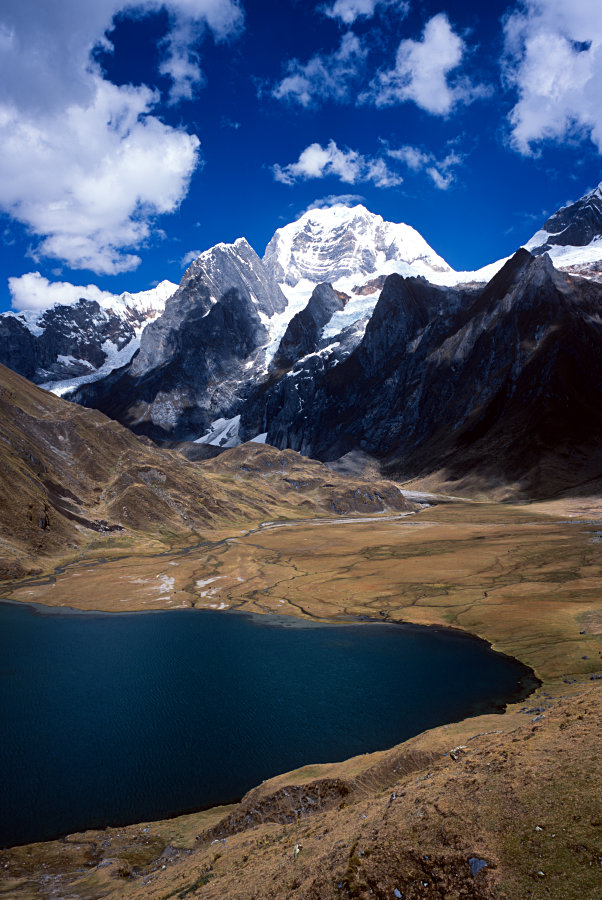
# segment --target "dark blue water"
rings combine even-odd
[[[267,777],[310,763],[341,760],[356,754],[389,747],[425,729],[480,712],[501,709],[506,701],[527,695],[535,680],[520,663],[491,652],[485,643],[450,631],[378,624],[318,625],[295,620],[191,610],[145,614],[40,613],[28,607],[0,602],[0,846],[47,839],[75,830],[154,819],[234,800]]]

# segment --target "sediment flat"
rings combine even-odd
[[[0,595],[8,599],[83,610],[134,611],[190,607],[291,615],[329,620],[365,616],[378,620],[458,627],[488,640],[498,650],[521,659],[544,680],[597,671],[602,663],[600,636],[602,629],[602,560],[601,551],[602,509],[594,502],[516,505],[456,501],[433,506],[408,515],[282,520],[224,533],[193,546],[167,551],[118,555],[104,559],[77,559],[46,576],[0,585]]]

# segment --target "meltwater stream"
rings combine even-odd
[[[526,696],[536,684],[531,672],[515,660],[493,653],[484,642],[449,630],[371,623],[328,625],[282,617],[189,610],[131,614],[77,613],[0,603],[0,846],[37,841],[88,828],[150,820],[232,801],[266,778],[309,763],[336,761],[361,753],[387,748],[428,728],[478,713],[501,709],[506,702]]]

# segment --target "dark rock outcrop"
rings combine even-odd
[[[548,250],[553,246],[572,246],[579,247],[588,245],[594,238],[602,236],[602,184],[595,189],[574,203],[560,209],[549,218],[542,227],[542,231],[547,232],[548,236],[536,247],[530,248],[533,254],[538,255]]]
[[[294,371],[253,398],[242,415],[244,431],[247,416],[255,417],[252,427],[262,424],[270,443],[330,461],[356,448],[380,458],[390,474],[413,476],[444,467],[453,479],[473,470],[489,478],[519,482],[528,495],[547,493],[602,473],[599,448],[602,437],[602,361],[600,357],[602,286],[557,272],[546,255],[538,258],[521,249],[483,289],[457,290],[436,287],[420,279],[389,276],[360,344],[338,365],[306,366],[300,374]]]
[[[66,305],[57,304],[38,318],[35,325],[35,333],[17,316],[11,314],[0,316],[0,363],[8,367],[39,384],[89,373],[103,365],[108,356],[102,345],[107,341],[112,341],[119,350],[127,345],[135,335],[134,324],[111,312],[102,308],[96,300],[80,299],[77,303]]]
[[[280,342],[278,349],[272,362],[272,368],[279,369],[289,369],[295,362],[318,348],[322,330],[336,312],[343,309],[345,305],[345,300],[343,296],[335,291],[329,283],[323,283],[316,286],[306,307],[292,318]]]

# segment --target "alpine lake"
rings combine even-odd
[[[596,613],[601,575],[591,519],[566,520],[566,509],[459,504],[427,510],[415,517],[257,529],[196,549],[133,557],[117,547],[114,557],[62,567],[54,576],[28,580],[3,591],[0,606],[0,700],[2,789],[0,799],[0,846],[14,846],[93,828],[160,819],[236,801],[263,780],[298,767],[341,760],[390,747],[431,728],[520,702],[541,683],[561,685],[566,672],[585,679],[601,665]]]

